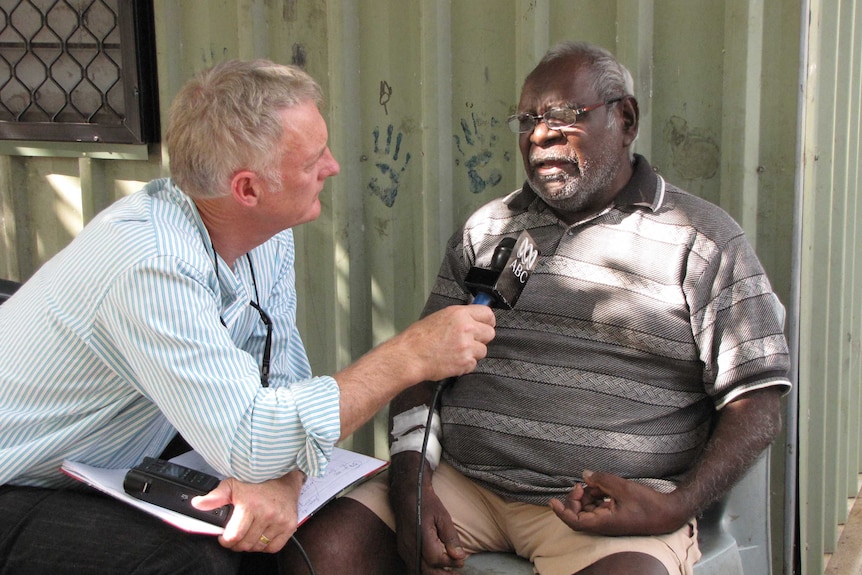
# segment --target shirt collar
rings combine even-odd
[[[642,155],[634,154],[634,171],[631,178],[618,194],[615,200],[615,207],[637,206],[645,207],[654,212],[661,208],[664,198],[665,183],[663,178],[653,170],[648,161]]]

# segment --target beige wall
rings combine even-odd
[[[817,573],[822,552],[832,546],[859,468],[859,289],[862,259],[858,251],[860,98],[860,11],[854,2],[798,0],[155,0],[159,87],[163,127],[170,98],[195,71],[229,57],[266,57],[282,62],[301,62],[324,86],[332,149],[343,171],[324,191],[324,216],[297,230],[301,327],[315,370],[331,373],[416,318],[435,275],[445,240],[473,208],[520,185],[522,171],[515,138],[502,123],[516,105],[521,80],[549,45],[564,39],[589,40],[615,51],[634,74],[642,116],[638,148],[668,180],[727,209],[746,229],[791,315],[788,332],[800,345],[801,515],[805,572]],[[0,154],[0,275],[22,279],[69,242],[93,213],[150,179],[170,173],[161,147],[64,149],[48,145],[22,152],[3,144]],[[779,573],[783,559],[785,453],[798,454],[794,440],[773,449],[773,547]],[[383,419],[354,436],[355,448],[386,454]],[[792,438],[798,421],[789,418]],[[795,413],[795,396],[787,400]]]

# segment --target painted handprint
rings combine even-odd
[[[386,131],[385,142],[381,144],[380,131],[377,127],[373,130],[374,147],[373,152],[379,159],[374,163],[380,172],[380,176],[375,176],[370,179],[368,186],[374,196],[379,197],[387,207],[393,207],[398,191],[399,182],[410,161],[411,157],[409,151],[403,155],[403,164],[398,168],[399,157],[403,135],[400,131],[395,137],[394,148],[393,141],[394,126],[390,124]]]
[[[488,186],[493,187],[499,184],[503,177],[497,166],[491,165],[494,155],[493,149],[497,142],[497,137],[492,132],[488,140],[479,130],[480,122],[475,113],[471,113],[470,118],[462,118],[460,122],[462,135],[454,135],[455,146],[462,157],[467,158],[462,161],[467,169],[468,176],[470,180],[470,191],[475,194],[483,192]],[[497,119],[492,117],[490,123],[491,129],[498,123]],[[504,153],[503,159],[508,161],[509,153]],[[455,164],[459,165],[462,160],[456,157]]]

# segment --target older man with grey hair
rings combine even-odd
[[[552,48],[525,80],[518,107],[508,124],[518,136],[527,178],[523,188],[481,207],[452,237],[424,314],[472,300],[464,278],[472,267],[488,268],[499,242],[529,230],[542,256],[514,309],[497,309],[497,334],[476,369],[446,385],[429,381],[404,391],[390,404],[392,463],[388,479],[368,483],[326,509],[296,534],[321,572],[442,574],[460,567],[469,554],[484,551],[513,552],[531,560],[540,575],[690,575],[699,556],[696,516],[733,485],[780,431],[780,395],[789,389],[789,354],[783,331],[783,310],[741,228],[719,208],[668,183],[631,147],[638,134],[639,109],[628,72],[608,51],[586,43],[566,43]],[[427,432],[429,445],[424,475],[421,445]],[[294,557],[288,559],[291,573],[304,573]],[[416,517],[421,483],[421,525]],[[442,391],[438,413],[434,390]]]

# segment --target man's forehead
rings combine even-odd
[[[306,155],[322,154],[326,150],[328,139],[328,129],[325,121],[314,102],[308,100],[303,103],[285,108],[281,112],[283,124],[282,144],[286,153],[295,154],[302,152]]]
[[[597,97],[593,88],[592,73],[588,67],[569,61],[550,62],[534,70],[526,80],[523,88],[519,107],[562,104],[566,103],[591,104]]]

